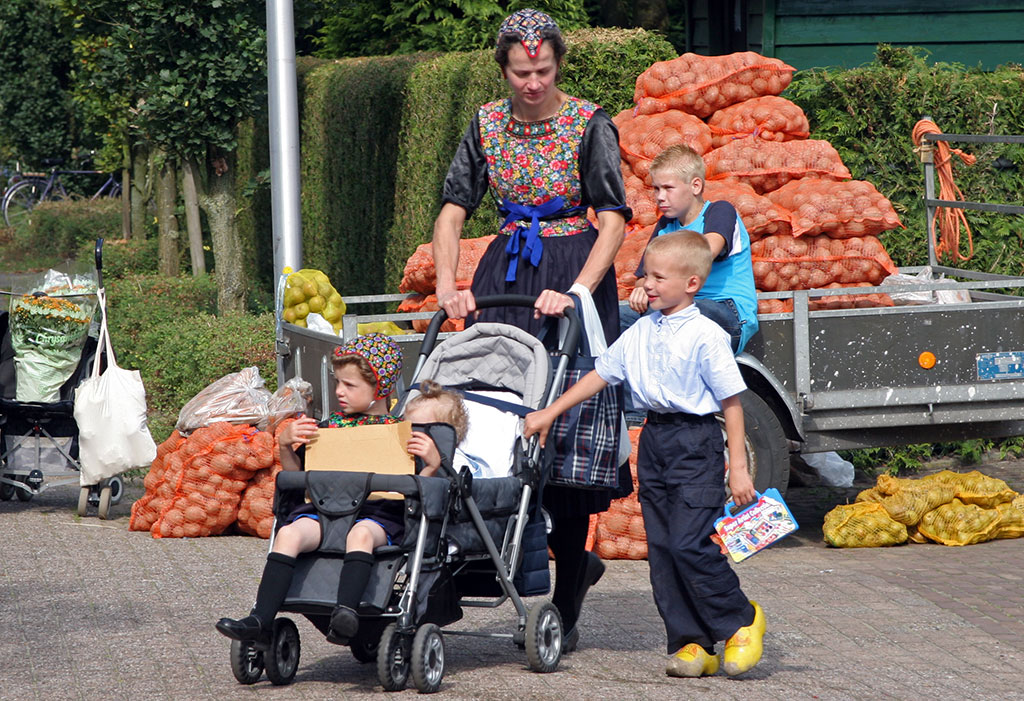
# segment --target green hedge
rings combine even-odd
[[[886,232],[881,239],[897,265],[927,264],[927,244],[923,171],[911,138],[913,126],[927,114],[943,132],[966,134],[1019,134],[1024,132],[1024,74],[1019,66],[1006,66],[990,72],[943,63],[928,64],[917,49],[880,45],[874,61],[862,67],[841,71],[817,70],[799,72],[785,95],[803,108],[811,122],[811,138],[827,140],[836,148],[856,179],[867,179],[892,201],[906,229]],[[1019,204],[1024,187],[1024,145],[981,144],[952,144],[979,158],[970,168],[954,158],[954,178],[968,200]],[[1024,274],[1024,238],[1020,217],[979,212],[966,212],[974,236],[975,258],[962,266],[1017,275]],[[961,250],[966,252],[966,239],[962,233]],[[999,168],[1008,161],[1016,167]]]
[[[139,369],[146,387],[151,429],[158,442],[168,436],[183,405],[212,381],[248,366],[256,365],[271,391],[276,388],[276,366],[273,316],[269,314],[215,316],[217,290],[214,276],[169,278],[153,274],[133,274],[106,282],[110,333],[119,365],[131,369]]]
[[[339,60],[310,72],[305,78],[301,176],[302,180],[304,266],[325,271],[335,287],[345,294],[369,294],[384,292],[385,265],[396,204],[395,169],[398,156],[400,123],[405,112],[405,88],[417,63],[427,57],[423,54]]]

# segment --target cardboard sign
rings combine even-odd
[[[316,439],[307,445],[305,455],[305,470],[329,470],[391,474],[415,474],[415,459],[407,452],[406,447],[411,435],[411,422],[403,421],[398,423],[369,425],[341,428],[320,428]],[[402,498],[398,493],[372,492],[371,497]]]
[[[734,503],[730,501],[725,508],[725,515],[715,521],[716,536],[711,537],[738,563],[765,548],[798,529],[798,524],[776,488],[769,488],[762,494],[758,494],[758,499],[735,515],[731,513]]]

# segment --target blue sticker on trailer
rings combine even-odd
[[[977,374],[979,380],[1009,380],[1024,379],[1024,351],[985,353],[976,355]]]

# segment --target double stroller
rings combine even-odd
[[[78,364],[59,388],[57,396],[50,401],[18,400],[16,391],[15,350],[12,340],[12,324],[16,323],[6,309],[8,292],[0,295],[0,385],[0,500],[7,501],[15,497],[20,501],[28,501],[48,488],[81,482],[81,464],[79,460],[79,431],[74,416],[74,391],[89,374],[96,354],[103,354],[94,335],[86,335]],[[93,485],[80,487],[77,513],[84,517],[90,507],[96,506],[100,518],[107,518],[110,506],[117,504],[123,496],[123,480],[119,475]],[[95,255],[98,286],[102,288],[102,238],[96,242]],[[65,298],[78,299],[84,295],[54,293],[35,297],[44,301]]]
[[[336,600],[347,532],[372,491],[398,492],[404,496],[405,531],[401,542],[374,550],[375,564],[358,611],[360,629],[347,644],[358,661],[376,664],[377,678],[385,690],[402,690],[411,681],[420,692],[437,692],[445,672],[445,647],[441,628],[461,619],[463,607],[497,608],[510,599],[517,615],[510,632],[444,631],[453,634],[509,639],[525,651],[529,667],[536,672],[555,672],[562,654],[563,629],[558,611],[547,599],[527,608],[521,596],[548,593],[546,531],[539,503],[547,468],[536,439],[521,439],[521,416],[552,401],[579,340],[579,321],[569,308],[567,333],[558,351],[556,368],[551,371],[548,352],[540,341],[510,324],[478,323],[434,346],[445,312],[435,314],[422,342],[411,390],[398,409],[416,392],[417,383],[428,378],[462,394],[470,417],[469,434],[461,446],[473,441],[500,448],[490,456],[508,454],[508,465],[489,464],[486,478],[474,478],[474,467],[457,465],[454,429],[441,423],[422,426],[434,440],[443,459],[438,476],[389,475],[358,472],[280,472],[273,506],[279,523],[307,495],[321,517],[323,533],[319,550],[299,556],[291,586],[281,610],[303,615],[326,637]],[[297,625],[287,617],[277,616],[268,641],[231,641],[231,668],[239,683],[254,684],[265,671],[272,684],[288,684],[294,679],[299,663],[300,643]],[[515,305],[533,307],[534,297],[511,295],[477,299],[478,307]],[[512,421],[481,420],[488,412],[513,417]]]

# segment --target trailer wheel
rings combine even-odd
[[[774,487],[784,494],[788,485],[790,465],[789,446],[783,427],[769,405],[761,397],[747,389],[740,396],[744,417],[745,435],[744,439],[748,466],[756,490],[763,493],[766,489]],[[724,435],[724,419],[719,414],[719,419],[722,423]]]

